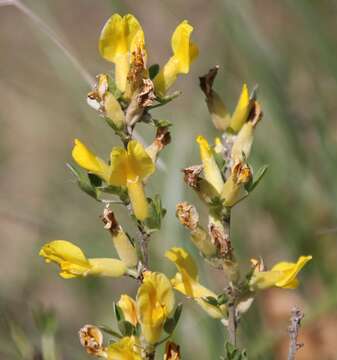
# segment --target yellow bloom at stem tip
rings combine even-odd
[[[129,322],[133,325],[136,326],[138,322],[138,318],[137,314],[136,303],[134,299],[133,299],[129,296],[125,294],[121,295],[120,299],[117,303],[118,306],[122,309],[125,320]]]
[[[160,96],[164,96],[169,88],[174,84],[179,74],[188,74],[191,64],[198,55],[198,47],[194,43],[190,41],[191,34],[194,28],[185,20],[177,26],[172,36],[171,43],[173,54],[172,56],[164,66],[154,80],[155,91]]]
[[[209,297],[217,298],[215,293],[201,285],[198,279],[198,270],[193,258],[185,249],[174,247],[166,252],[165,256],[176,265],[178,272],[171,281],[173,287],[178,291],[189,297],[194,299],[211,317],[220,319],[226,317],[227,310],[225,305],[217,306],[209,304],[204,298]]]
[[[128,14],[123,17],[118,14],[113,14],[108,20],[102,29],[99,40],[99,50],[103,58],[114,63],[115,65],[115,78],[116,84],[120,91],[124,92],[126,87],[128,73],[130,66],[130,59],[133,52],[139,47],[144,48],[144,33],[142,28],[137,19],[132,15]]]
[[[155,170],[155,166],[151,158],[145,150],[142,144],[135,140],[130,141],[126,149],[118,147],[112,149],[110,157],[110,165],[107,165],[104,161],[97,157],[76,138],[72,154],[75,161],[86,170],[95,174],[102,178],[108,185],[121,186],[127,187],[128,193],[133,209],[135,215],[138,220],[145,220],[148,216],[148,203],[145,194],[142,180],[152,174]]]
[[[66,279],[77,277],[84,277],[88,275],[115,277],[119,277],[123,275],[127,272],[127,267],[121,260],[106,258],[94,258],[88,259],[80,248],[70,242],[63,240],[56,240],[44,245],[41,249],[39,253],[40,256],[44,257],[47,263],[53,262],[59,265],[60,269],[60,276]]]
[[[313,256],[300,256],[296,263],[282,262],[277,263],[270,271],[261,271],[255,270],[250,280],[250,287],[252,291],[265,289],[273,286],[277,287],[293,289],[298,287],[299,283],[297,275],[307,262],[311,260]]]
[[[155,344],[159,339],[165,322],[173,310],[175,301],[174,297],[174,293],[170,282],[164,274],[160,273],[150,272],[149,271],[144,273],[144,278],[143,282],[139,288],[137,294],[136,302],[137,306],[137,312],[143,335],[148,344]]]

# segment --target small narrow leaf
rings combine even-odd
[[[204,297],[203,300],[209,304],[213,306],[218,306],[218,302],[216,298],[209,296],[208,297]]]
[[[263,165],[258,171],[256,176],[251,183],[247,184],[246,189],[248,192],[252,192],[262,179],[263,177],[266,173],[268,169],[269,165]]]
[[[123,336],[130,336],[134,334],[136,329],[135,328],[131,323],[125,320],[123,320],[118,322],[118,327],[120,331]]]
[[[123,337],[123,336],[114,330],[109,327],[105,325],[100,325],[102,326],[98,326],[99,329],[108,334],[114,337],[119,339]]]
[[[166,333],[171,334],[172,334],[174,330],[176,327],[181,315],[183,306],[182,304],[178,304],[178,305],[172,318],[167,319],[164,325],[164,329]]]
[[[98,192],[96,188],[92,185],[87,174],[81,171],[77,168],[71,164],[67,163],[67,166],[75,176],[77,180],[78,186],[79,184],[80,189],[96,200],[98,200]]]
[[[124,319],[124,315],[122,309],[115,303],[113,304],[115,315],[117,322],[123,321]]]
[[[160,71],[160,67],[159,64],[154,64],[149,67],[149,76],[151,80],[154,79],[159,72]]]

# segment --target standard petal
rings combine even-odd
[[[118,14],[113,14],[108,20],[102,29],[99,40],[99,50],[103,58],[112,62],[116,62],[117,56],[123,54],[133,51],[137,45],[137,42],[142,41],[144,44],[144,33],[138,21],[133,15],[129,14],[123,17]]]
[[[137,178],[142,179],[152,174],[155,170],[155,166],[152,160],[141,143],[135,140],[133,140],[128,143],[128,179],[133,181]]]
[[[109,182],[111,185],[118,186],[126,186],[127,182],[128,164],[128,159],[126,150],[122,148],[116,147],[112,149],[110,156],[110,171]]]

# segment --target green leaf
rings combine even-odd
[[[123,336],[130,336],[134,334],[136,330],[134,326],[129,322],[125,320],[123,320],[118,322],[118,327],[120,331]]]
[[[96,200],[98,200],[99,191],[92,184],[87,173],[85,173],[78,168],[68,163],[67,164],[68,167],[75,176],[77,180],[78,186],[79,184],[80,189]]]
[[[203,300],[209,304],[213,306],[218,306],[218,302],[217,299],[211,296],[207,296],[209,297],[203,297]]]
[[[214,151],[213,155],[216,162],[221,172],[222,173],[223,173],[226,166],[226,162],[222,155],[218,153],[215,153]]]
[[[159,195],[155,195],[154,199],[149,198],[149,216],[146,220],[145,223],[146,227],[147,227],[152,230],[159,230],[161,226],[162,219],[163,219],[166,213],[166,208],[165,210],[162,206],[161,200]]]
[[[227,360],[246,360],[248,359],[247,355],[246,350],[241,350],[237,348],[232,344],[230,342],[226,342],[225,347],[225,355],[224,359]]]
[[[217,304],[220,305],[226,304],[228,301],[229,300],[227,294],[223,293],[223,294],[218,295],[217,300]]]
[[[98,187],[102,185],[102,179],[98,177],[98,176],[94,174],[88,173],[88,177],[91,185],[94,187]]]
[[[263,165],[258,171],[256,177],[254,177],[253,181],[249,183],[245,186],[245,188],[248,192],[252,192],[262,179],[266,172],[267,172],[269,165]]]
[[[113,78],[109,73],[108,76],[108,89],[114,96],[117,100],[122,96],[122,93],[118,88]]]
[[[172,94],[168,96],[166,96],[162,98],[157,98],[158,104],[153,105],[148,107],[147,109],[149,110],[163,106],[170,102],[176,98],[180,95],[181,95],[181,92],[179,91],[177,91]]]
[[[136,328],[135,326],[135,330],[134,334],[136,337],[140,337],[141,335],[141,326],[138,322]]]
[[[160,128],[171,127],[173,125],[172,122],[171,122],[167,120],[163,120],[153,119],[153,123],[156,128]]]
[[[123,337],[123,336],[114,330],[109,327],[105,325],[100,325],[102,326],[98,326],[99,329],[108,334],[114,337],[119,339]]]
[[[182,304],[178,304],[174,313],[173,317],[167,319],[164,325],[164,329],[166,333],[171,334],[172,334],[175,329],[180,318],[182,312],[183,306]]]
[[[117,322],[123,321],[124,319],[124,315],[122,309],[115,303],[113,304],[115,315]]]
[[[159,72],[160,71],[160,67],[159,64],[154,64],[150,66],[148,70],[149,72],[149,76],[151,80],[153,80]]]

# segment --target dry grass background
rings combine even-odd
[[[287,346],[286,329],[291,306],[299,303],[305,310],[307,320],[301,335],[306,346],[298,354],[298,360],[336,359],[337,323],[336,241],[337,225],[337,37],[337,3],[330,1],[209,0],[170,0],[117,1],[109,0],[32,0],[23,2],[53,29],[90,75],[109,70],[111,66],[99,58],[97,40],[101,26],[113,12],[130,12],[137,16],[143,25],[152,63],[163,63],[170,53],[169,40],[174,27],[183,19],[188,19],[195,27],[194,38],[200,46],[200,56],[188,77],[179,80],[177,86],[184,94],[156,115],[174,121],[172,145],[162,155],[169,171],[155,174],[149,187],[152,193],[161,193],[168,212],[163,229],[151,244],[153,269],[174,271],[162,261],[163,251],[173,245],[182,245],[194,251],[187,241],[187,236],[174,217],[175,204],[184,199],[198,201],[183,185],[180,168],[198,161],[194,137],[201,132],[210,138],[215,136],[196,78],[217,63],[222,66],[216,86],[232,107],[244,80],[251,86],[259,84],[261,101],[265,111],[253,152],[253,165],[271,164],[269,172],[255,193],[234,211],[233,240],[242,260],[261,255],[269,265],[283,258],[295,259],[300,253],[313,254],[314,260],[302,275],[302,286],[295,291],[273,289],[260,296],[242,323],[240,335],[252,359],[285,359]],[[105,154],[118,142],[98,116],[85,103],[88,84],[59,48],[29,19],[12,6],[0,7],[0,239],[1,243],[0,260],[0,359],[20,359],[8,332],[7,319],[15,320],[28,334],[32,342],[39,343],[30,311],[39,303],[54,308],[58,319],[57,346],[62,359],[86,359],[77,339],[77,329],[85,323],[112,323],[112,304],[126,288],[131,295],[135,293],[134,283],[123,280],[92,279],[65,281],[57,277],[55,268],[44,265],[37,253],[43,242],[60,238],[74,241],[94,256],[112,252],[108,235],[104,232],[98,217],[102,209],[77,189],[65,163],[69,162],[73,139],[77,136],[99,153]],[[223,338],[222,328],[191,303],[187,305],[175,338],[182,344],[184,359],[217,359],[222,350]],[[218,289],[223,285],[221,275],[204,268],[202,278],[206,283]],[[141,129],[143,136],[149,140],[151,134]],[[122,211],[119,215],[126,222],[127,215]]]

